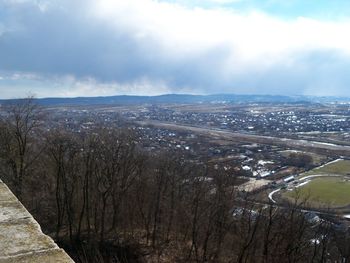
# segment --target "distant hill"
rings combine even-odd
[[[346,98],[324,97],[291,96],[271,95],[245,95],[225,94],[203,95],[173,94],[165,94],[167,95],[151,96],[131,96],[127,95],[100,97],[87,97],[65,98],[47,98],[37,99],[37,102],[42,105],[107,105],[118,104],[116,105],[145,104],[188,103],[220,102],[228,102],[245,103],[249,102],[252,103],[256,102],[271,103],[297,103],[304,102],[302,103],[321,102],[330,102],[335,101],[346,102],[350,101],[350,99]],[[17,100],[0,100],[0,103],[7,103],[14,102]]]

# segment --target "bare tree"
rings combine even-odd
[[[33,138],[37,135],[35,132],[39,126],[41,117],[40,110],[37,104],[35,103],[34,98],[30,97],[30,98],[18,100],[15,102],[5,106],[7,109],[7,119],[1,121],[1,128],[0,135],[2,148],[1,153],[1,158],[4,162],[6,169],[5,173],[11,173],[4,175],[4,178],[8,178],[9,182],[11,183],[18,198],[21,199],[23,190],[23,181],[28,174],[28,171],[39,156],[43,149],[34,149],[39,145],[33,143]]]

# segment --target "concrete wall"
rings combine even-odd
[[[18,262],[31,263],[39,262],[42,263],[46,262],[69,263],[74,261],[65,253],[65,251],[59,248],[50,237],[42,233],[40,226],[4,183],[0,179],[0,263]]]

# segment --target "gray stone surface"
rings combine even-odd
[[[31,216],[28,212],[22,205],[21,203],[17,202],[1,202],[0,200],[0,222],[3,223],[9,221],[19,220],[20,219],[31,218]]]
[[[61,249],[53,249],[51,250],[44,251],[33,253],[24,254],[20,255],[1,259],[0,260],[1,263],[15,263],[19,262],[24,263],[31,263],[35,262],[42,263],[64,263],[73,262],[65,252]]]
[[[39,225],[8,188],[5,184],[0,181],[0,263],[15,262],[34,262],[56,262],[63,263],[74,262],[63,250],[59,248],[49,236],[43,234]]]
[[[0,202],[19,202],[15,196],[12,193],[5,184],[1,182],[0,185]]]

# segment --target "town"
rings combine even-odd
[[[295,176],[316,167],[336,159],[350,157],[350,104],[333,102],[327,103],[296,102],[290,103],[268,103],[264,102],[240,103],[220,102],[214,101],[205,103],[181,104],[177,103],[169,104],[113,105],[81,106],[57,106],[43,107],[50,119],[45,121],[46,129],[63,128],[78,133],[82,133],[102,127],[109,128],[121,128],[129,130],[134,136],[140,146],[150,152],[167,151],[178,155],[185,160],[198,163],[208,162],[214,167],[223,169],[240,178],[240,182],[246,182],[249,191],[274,185],[281,180]]]
[[[350,187],[350,104],[339,102],[316,103],[312,102],[240,102],[214,101],[183,103],[174,102],[170,103],[144,103],[82,104],[43,104],[41,99],[29,99],[28,103],[35,108],[36,132],[31,135],[38,145],[33,148],[34,152],[49,147],[50,151],[75,151],[77,146],[82,156],[89,153],[96,154],[94,147],[100,151],[109,151],[116,147],[116,153],[110,152],[102,159],[98,154],[96,160],[107,161],[107,167],[120,158],[118,150],[125,142],[128,150],[135,149],[139,152],[157,160],[163,156],[171,156],[173,165],[181,170],[191,165],[199,170],[194,175],[178,181],[180,188],[192,180],[205,183],[207,193],[214,199],[218,177],[226,178],[222,191],[227,193],[232,189],[232,196],[226,200],[233,200],[229,208],[231,220],[246,220],[247,212],[252,221],[248,224],[254,224],[259,216],[267,217],[265,209],[273,208],[282,213],[292,213],[296,209],[311,228],[329,229],[341,235],[348,233],[350,226],[350,198],[348,194]],[[10,118],[25,101],[6,101],[1,105],[0,112],[2,119]],[[127,159],[124,164],[115,163],[120,170],[124,165],[142,165],[126,155]],[[105,185],[97,187],[98,195],[104,193]],[[312,242],[321,242],[322,235],[317,234]],[[107,139],[113,148],[103,146]],[[150,164],[150,169],[156,169],[149,175],[159,170]],[[62,148],[52,148],[57,142]],[[91,140],[100,142],[90,146]],[[141,173],[139,184],[143,185]],[[106,168],[106,174],[110,170],[116,168]],[[48,159],[54,153],[48,152]],[[96,173],[97,184],[100,175]],[[56,163],[60,160],[53,156]],[[108,176],[105,183],[111,180]],[[81,165],[88,159],[83,159]]]

